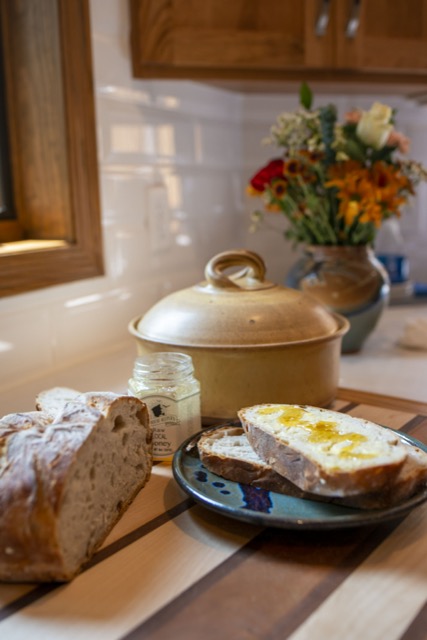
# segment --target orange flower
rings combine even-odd
[[[277,213],[281,212],[281,209],[279,204],[273,203],[266,203],[265,205],[265,209],[270,213]]]
[[[271,185],[271,189],[274,196],[275,197],[280,199],[285,193],[286,193],[288,184],[286,179],[282,178],[277,178],[279,179],[274,180]]]
[[[357,218],[362,223],[372,222],[378,228],[384,217],[393,213],[399,216],[399,208],[406,200],[405,191],[408,191],[411,186],[406,176],[402,175],[397,167],[381,162],[377,162],[370,168],[355,168],[354,163],[351,167],[347,165],[348,173],[343,172],[344,166],[340,167],[340,171],[334,169],[329,173],[338,175],[326,183],[326,187],[335,187],[337,191],[337,197],[339,201],[339,215],[344,218],[346,225],[350,224]]]
[[[401,194],[407,187],[407,178],[404,176],[394,167],[378,161],[372,168],[372,179],[375,190],[376,200],[382,202],[385,208],[391,211],[397,211],[400,205],[404,203],[406,198]]]
[[[306,163],[299,160],[295,158],[292,158],[284,164],[283,172],[286,177],[290,179],[294,179],[299,177],[306,183],[312,183],[316,181],[316,175],[309,167]]]
[[[248,186],[247,184],[246,191],[247,195],[251,197],[259,197],[261,192],[256,189],[250,184]]]
[[[311,164],[315,164],[323,160],[325,155],[323,152],[319,151],[311,151],[304,149],[303,149],[298,152],[298,155],[302,157],[304,161],[306,161]]]
[[[300,175],[304,169],[304,165],[300,161],[296,159],[292,159],[285,163],[283,168],[283,172],[285,176],[294,177]]]
[[[347,161],[342,161],[330,166],[328,170],[328,174],[332,179],[337,178],[344,178],[348,174],[362,169],[363,168],[362,164],[358,161],[354,160],[345,160]]]
[[[343,215],[346,225],[351,225],[356,217],[360,214],[360,207],[358,201],[352,200],[347,203],[343,204],[342,210],[343,208]]]
[[[362,212],[359,219],[361,223],[373,222],[376,228],[380,227],[382,221],[384,216],[384,211],[380,204],[374,201],[370,200],[366,200],[359,205],[362,210]]]
[[[367,169],[361,168],[344,174],[340,177],[328,181],[324,184],[328,188],[334,187],[338,189],[338,193],[337,196],[339,200],[347,202],[353,199],[360,199],[361,191],[365,191],[368,184],[367,179]]]

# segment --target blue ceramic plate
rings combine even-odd
[[[287,496],[227,480],[208,471],[197,456],[197,441],[205,430],[186,440],[177,451],[173,460],[173,474],[181,488],[197,502],[210,509],[235,519],[259,525],[290,529],[335,529],[371,525],[403,517],[417,506],[427,500],[427,486],[406,501],[390,508],[377,510],[363,510]],[[397,432],[402,441],[418,447],[427,452],[427,446],[405,434]]]

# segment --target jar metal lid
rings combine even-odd
[[[152,380],[163,380],[174,379],[183,376],[188,376],[192,374],[194,370],[192,359],[190,355],[176,352],[157,352],[135,358],[134,373],[135,377],[147,376]]]

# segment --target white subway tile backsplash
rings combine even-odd
[[[149,281],[145,282],[141,281],[130,286],[112,289],[104,294],[95,295],[69,301],[62,305],[58,305],[55,312],[55,331],[56,335],[55,362],[58,368],[66,362],[72,364],[83,358],[88,358],[113,349],[129,340],[128,324],[132,318],[150,307],[156,299],[158,286]]]
[[[200,283],[205,280],[204,272],[206,264],[204,263],[198,266],[173,272],[169,270],[168,274],[159,280],[158,299],[162,298],[173,293],[173,292],[191,287]]]
[[[102,170],[100,176],[100,184],[102,200],[103,218],[104,223],[111,222],[126,224],[132,223],[144,225],[146,220],[146,187],[156,179],[156,171],[148,166],[145,173],[140,173],[127,171],[119,172],[109,171]]]
[[[112,34],[104,33],[97,29],[96,24],[92,19],[92,41],[93,61],[95,80],[97,89],[117,85],[127,88],[132,88],[133,81],[131,75],[130,46],[128,40],[128,26],[117,23],[121,26],[119,34]]]
[[[163,111],[157,111],[152,108],[145,108],[138,105],[109,100],[102,98],[101,120],[98,129],[101,140],[101,162],[107,164],[132,164],[137,165],[149,163],[160,164],[169,162],[178,163],[195,163],[193,131],[194,126],[190,118],[185,118],[179,113]]]
[[[279,152],[262,144],[276,118],[283,111],[298,107],[298,91],[288,95],[238,94],[195,82],[139,80],[132,77],[129,49],[129,26],[128,3],[123,0],[90,0],[91,11],[98,149],[105,267],[105,276],[0,299],[0,385],[7,389],[22,379],[49,375],[55,384],[55,371],[133,340],[128,331],[128,321],[148,310],[158,299],[174,291],[203,281],[205,265],[216,253],[232,248],[247,248],[259,252],[266,261],[268,279],[281,283],[297,255],[283,237],[285,222],[282,216],[270,216],[267,227],[255,234],[250,233],[250,212],[260,204],[244,195],[247,181],[259,166]],[[398,126],[412,138],[411,155],[427,164],[427,108],[400,97],[330,95],[323,93],[315,96],[316,104],[336,103],[341,115],[355,105],[368,109],[376,98],[398,108]],[[402,223],[414,278],[427,282],[427,260],[425,249],[427,230],[427,185],[421,185],[411,211],[405,212]]]
[[[226,124],[215,121],[206,121],[199,124],[198,145],[198,153],[199,163],[206,165],[210,165],[232,169],[239,165],[241,161],[241,134],[240,127],[233,123]]]
[[[121,0],[91,0],[90,5],[90,11],[92,30],[95,34],[101,34],[118,40],[122,33],[127,33],[129,28],[128,9],[128,2]]]
[[[157,109],[172,109],[188,117],[206,120],[217,120],[227,124],[234,122],[239,125],[241,121],[241,108],[243,97],[236,93],[212,87],[206,84],[184,80],[163,80],[141,81],[133,79],[133,87],[142,87],[151,93],[152,103]]]
[[[49,306],[33,305],[29,313],[24,312],[20,309],[7,313],[2,313],[0,317],[0,384],[3,388],[7,388],[16,381],[28,379],[37,374],[50,369],[53,365],[53,352],[55,344],[54,328],[52,324],[52,318]]]
[[[142,278],[144,273],[149,272],[150,261],[149,260],[149,249],[148,234],[143,225],[120,225],[112,224],[104,228],[104,245],[106,254],[108,258],[106,261],[107,276],[113,285],[130,283]]]
[[[158,165],[170,163],[179,164],[211,166],[231,168],[240,165],[242,137],[240,125],[233,121],[225,122],[220,118],[208,118],[196,117],[181,110],[170,111],[109,99],[102,95],[99,99],[99,110],[101,114],[101,121],[98,127],[100,139],[100,158],[103,165],[114,164],[137,165],[151,163]]]

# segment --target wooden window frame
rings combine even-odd
[[[0,0],[1,32],[4,49],[7,117],[16,221],[0,221],[0,296],[7,296],[103,274],[102,234],[100,216],[98,169],[89,5],[87,0],[32,0],[28,3],[18,3]]]

